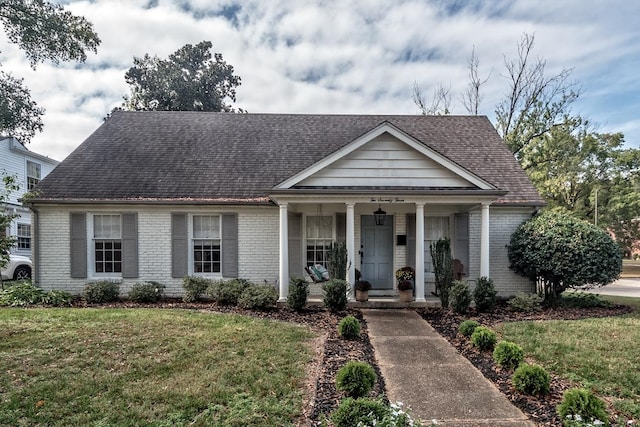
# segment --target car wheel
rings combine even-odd
[[[18,266],[14,272],[14,280],[26,280],[31,278],[31,269],[27,266]]]

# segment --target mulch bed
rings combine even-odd
[[[531,320],[574,320],[587,318],[606,317],[621,315],[633,311],[630,307],[617,305],[609,308],[551,308],[532,313],[520,313],[511,311],[505,304],[500,304],[493,313],[477,313],[472,308],[467,315],[463,316],[440,309],[421,309],[416,311],[426,320],[488,379],[517,407],[526,415],[540,426],[563,426],[562,422],[556,414],[556,406],[561,402],[563,391],[576,385],[551,374],[550,394],[543,396],[535,397],[518,392],[512,385],[511,378],[512,372],[497,367],[494,362],[492,352],[488,351],[484,352],[472,346],[467,338],[458,334],[458,327],[461,322],[467,319],[477,320],[480,324],[494,328],[504,322]]]
[[[284,308],[261,311],[251,311],[205,303],[184,303],[178,300],[166,300],[160,303],[147,305],[124,302],[100,305],[100,307],[132,307],[178,308],[241,314],[268,319],[291,322],[308,326],[322,338],[316,342],[316,361],[309,371],[315,378],[309,385],[308,400],[305,404],[304,415],[301,425],[319,425],[337,406],[342,397],[335,387],[335,379],[338,369],[351,360],[364,361],[373,366],[379,376],[374,391],[375,395],[384,396],[385,385],[370,342],[366,323],[358,310],[350,310],[337,314],[331,313],[322,308],[309,308],[299,312]],[[471,346],[468,340],[457,333],[460,322],[467,319],[473,319],[486,326],[494,327],[502,322],[528,320],[577,319],[620,315],[632,311],[628,306],[617,306],[610,308],[568,308],[548,309],[533,313],[518,313],[510,311],[504,303],[492,313],[476,313],[473,309],[464,317],[447,310],[437,309],[421,309],[415,310],[427,321],[465,357],[473,363],[507,398],[533,421],[542,426],[561,426],[562,422],[556,415],[556,407],[560,402],[563,391],[574,385],[552,375],[550,395],[540,397],[532,397],[516,391],[511,384],[511,373],[495,366],[491,352],[482,352]],[[339,337],[337,331],[338,322],[349,313],[361,320],[362,330],[360,340],[345,340]]]

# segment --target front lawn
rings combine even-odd
[[[523,347],[526,354],[549,370],[561,376],[594,390],[598,395],[611,401],[615,409],[628,416],[640,421],[640,298],[602,297],[613,302],[631,305],[635,308],[635,312],[625,316],[571,320],[504,322],[499,330],[503,339],[514,341]]]
[[[306,327],[234,315],[209,313],[190,310],[146,309],[0,309],[0,316],[0,425],[40,425],[63,426],[76,425],[125,426],[153,425],[157,426],[208,425],[242,426],[251,425],[273,426],[296,425],[301,415],[304,395],[305,367],[313,357],[309,343],[314,336]]]

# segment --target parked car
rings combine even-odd
[[[3,280],[22,280],[31,278],[32,266],[31,260],[27,257],[13,254],[10,254],[9,262],[5,268],[0,271]]]

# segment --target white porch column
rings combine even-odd
[[[279,283],[279,301],[282,302],[286,301],[288,295],[289,275],[289,267],[288,262],[289,258],[288,251],[288,205],[285,203],[279,205]]]
[[[416,296],[415,300],[418,302],[425,302],[425,287],[424,280],[425,282],[424,267],[424,204],[416,203],[416,233],[415,268],[416,270],[415,274]]]
[[[480,265],[480,276],[489,277],[489,261],[490,251],[489,228],[490,221],[489,208],[490,205],[487,203],[483,203],[481,207],[481,230]]]
[[[355,203],[346,203],[346,244],[348,259],[348,267],[347,280],[350,285],[349,297],[350,301],[354,299],[355,273],[355,216],[354,211]]]

